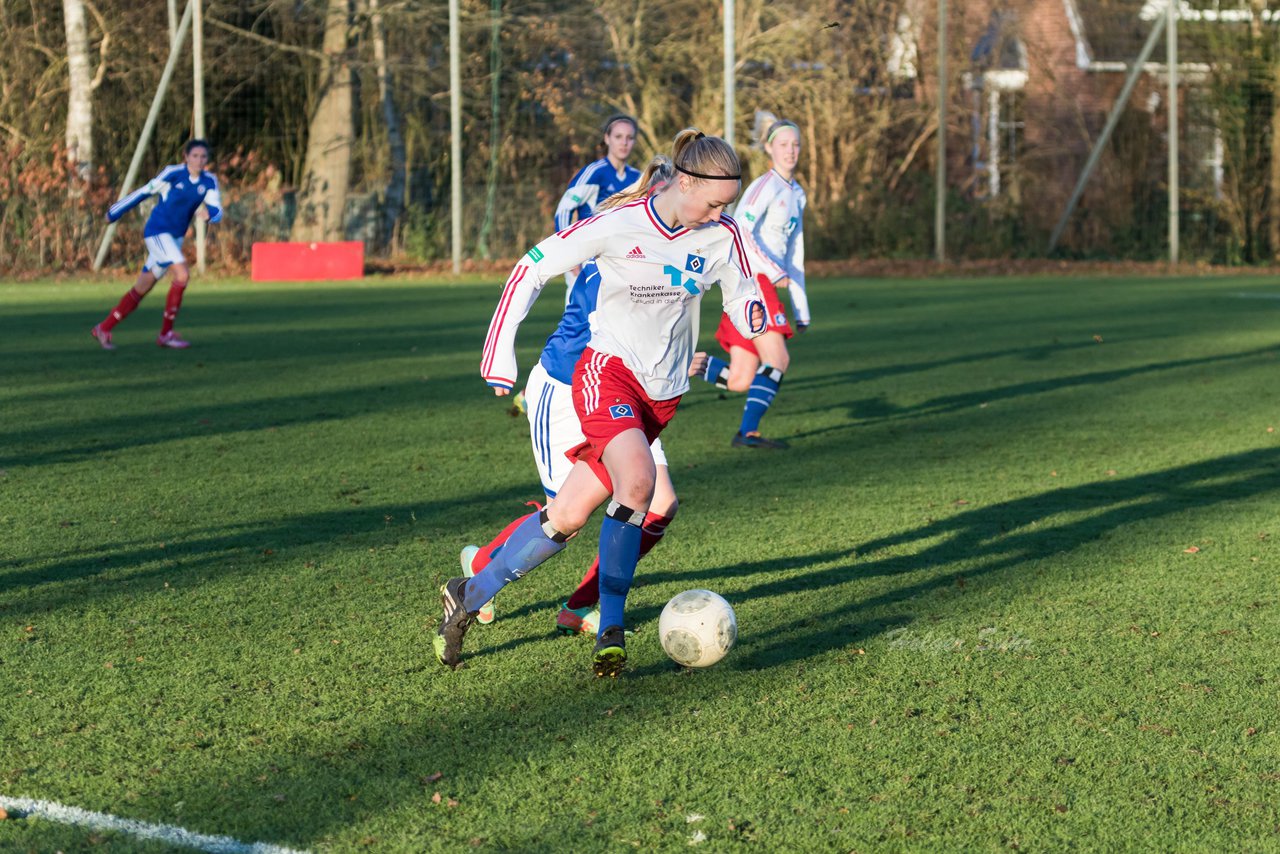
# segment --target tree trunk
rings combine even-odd
[[[1271,101],[1270,105],[1271,119],[1269,154],[1270,161],[1269,184],[1269,201],[1268,208],[1270,255],[1273,261],[1280,261],[1280,63],[1274,63],[1272,69]]]
[[[392,83],[386,56],[386,39],[384,21],[377,0],[369,0],[375,61],[379,84],[379,89],[390,157],[390,174],[384,194],[382,210],[382,237],[386,246],[392,246],[395,236],[395,227],[404,208],[406,196],[406,145],[400,126],[399,116],[392,95]]]
[[[84,0],[63,0],[63,6],[69,76],[69,92],[65,139],[68,162],[74,167],[81,178],[87,179],[91,173],[94,156],[92,136],[92,109],[91,94],[93,85],[90,70],[88,39]]]
[[[501,144],[500,109],[501,59],[501,0],[492,0],[490,25],[491,31],[490,62],[491,85],[490,148],[490,162],[487,179],[485,211],[477,242],[477,251],[484,260],[492,260],[492,253],[488,242],[495,215],[499,158]]]
[[[353,76],[348,52],[349,0],[328,0],[323,49],[324,56],[318,105],[309,125],[308,141],[296,219],[292,229],[292,239],[300,242],[344,240],[344,214],[349,187],[354,137]]]

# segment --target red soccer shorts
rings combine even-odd
[[[766,331],[777,332],[790,339],[794,333],[775,287],[764,273],[759,273],[756,278],[764,300],[767,317]],[[726,352],[730,352],[731,347],[736,346],[758,355],[752,340],[744,337],[733,324],[727,315],[722,314],[721,321],[714,337]]]
[[[628,429],[641,429],[651,444],[675,415],[680,397],[662,401],[653,401],[620,358],[586,347],[575,368],[572,387],[572,398],[586,441],[565,453],[570,460],[587,462],[605,487],[612,491],[613,485],[601,458],[605,448],[614,437]]]

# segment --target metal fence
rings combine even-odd
[[[751,116],[764,108],[799,122],[805,147],[797,177],[808,190],[807,236],[810,258],[928,258],[938,253],[941,223],[948,258],[1048,257],[1160,260],[1176,246],[1182,260],[1243,264],[1273,261],[1280,248],[1280,170],[1272,166],[1273,127],[1280,127],[1280,56],[1273,19],[1241,8],[1180,6],[1177,36],[1170,42],[1160,0],[1022,0],[996,5],[983,0],[784,3],[736,1],[734,12],[733,134],[750,176],[769,166],[751,142]],[[382,11],[370,1],[348,6],[348,38],[340,59],[352,73],[351,176],[340,237],[365,241],[369,256],[431,262],[449,258],[454,230],[451,177],[456,163],[462,192],[457,228],[463,258],[513,258],[551,229],[553,208],[574,170],[596,157],[601,120],[616,111],[636,114],[643,132],[632,163],[639,166],[684,125],[725,133],[724,6],[654,0],[547,2],[496,0],[460,2],[454,54],[445,6],[395,6]],[[255,241],[289,239],[300,205],[315,118],[337,60],[321,51],[326,17],[342,0],[306,0],[293,4],[205,0],[204,112],[228,214],[211,239],[209,263],[219,269],[242,269]],[[58,154],[39,142],[38,123],[8,103],[2,118],[12,138],[0,168],[0,263],[12,271],[84,268],[109,198],[117,194],[169,52],[152,44],[126,69],[107,73],[95,95],[100,116],[98,172],[82,187],[58,169]],[[155,134],[141,153],[140,183],[169,161],[195,126],[189,47],[181,47],[174,83],[161,102]],[[105,2],[100,15],[117,40],[165,26],[164,13]],[[108,264],[132,264],[140,216],[130,215],[107,257]],[[458,157],[451,152],[450,89],[460,98]],[[458,59],[457,86],[451,88],[450,59]],[[66,109],[50,94],[53,118]],[[939,51],[939,21],[948,25]]]

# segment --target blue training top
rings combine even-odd
[[[107,216],[109,222],[114,222],[149,196],[159,196],[159,201],[152,210],[144,228],[144,237],[166,234],[179,238],[184,236],[198,207],[203,203],[209,211],[209,222],[215,223],[221,220],[222,208],[217,180],[210,172],[202,171],[198,179],[193,182],[185,163],[166,167],[147,184],[126,196],[110,207]]]
[[[555,227],[557,232],[565,229],[573,222],[575,217],[580,220],[590,217],[599,203],[636,182],[642,174],[635,167],[625,164],[619,174],[606,156],[585,166],[576,173],[557,207],[555,214]]]
[[[590,317],[596,308],[600,282],[600,274],[594,260],[583,265],[570,293],[570,297],[559,325],[549,337],[540,357],[540,362],[552,378],[571,386],[575,367],[590,339]]]

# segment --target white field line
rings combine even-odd
[[[126,833],[144,839],[161,841],[167,844],[192,848],[214,854],[303,854],[297,850],[265,843],[245,843],[230,837],[199,834],[176,826],[149,823],[86,810],[49,801],[0,796],[0,807],[9,812],[12,817],[36,817],[55,822],[86,827],[96,830]]]
[[[1280,300],[1280,294],[1270,293],[1260,293],[1238,292],[1233,295],[1239,298],[1252,299]]]

